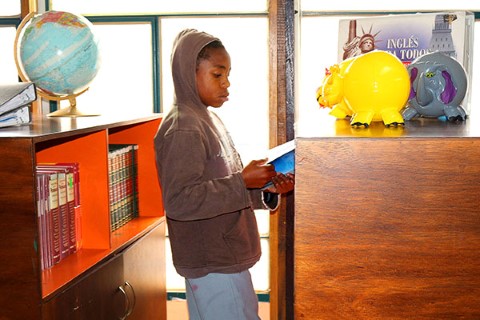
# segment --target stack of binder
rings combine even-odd
[[[0,84],[0,127],[4,127],[28,123],[32,122],[31,121],[30,104],[37,99],[34,83],[28,82],[18,82],[20,83],[6,84]]]

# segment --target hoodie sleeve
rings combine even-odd
[[[157,155],[157,164],[160,169],[159,173],[162,186],[163,198],[167,216],[172,219],[186,221],[206,219],[227,213],[238,211],[250,206],[250,198],[240,172],[231,174],[222,174],[221,168],[225,166],[222,162],[222,158],[212,158],[207,149],[208,145],[197,131],[179,130],[164,136],[161,149]],[[218,177],[213,177],[209,172],[219,172]],[[212,170],[216,165],[220,170]]]
[[[252,204],[254,209],[266,209],[272,211],[277,210],[280,204],[281,198],[279,194],[262,191],[261,189],[250,189],[250,196],[252,200]]]

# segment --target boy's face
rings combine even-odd
[[[230,57],[226,50],[223,48],[213,48],[209,50],[209,57],[201,61],[197,67],[196,76],[196,84],[198,93],[201,100],[206,106],[221,107],[228,99],[229,94],[228,90],[230,83],[228,79],[231,68]]]

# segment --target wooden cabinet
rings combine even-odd
[[[164,222],[161,192],[157,179],[154,157],[153,138],[161,119],[158,114],[145,117],[125,120],[102,117],[75,118],[34,118],[32,125],[0,129],[0,259],[2,263],[0,269],[0,319],[94,319],[122,319],[128,313],[127,319],[166,319],[166,301],[164,247]],[[42,162],[78,162],[80,166],[80,193],[82,209],[81,225],[83,244],[81,249],[48,270],[40,270],[39,245],[36,200],[35,165]],[[108,184],[108,143],[138,143],[138,183],[140,216],[114,232],[110,231]]]
[[[407,123],[405,128],[385,128],[382,123],[373,123],[369,129],[351,129],[347,121],[322,119],[314,135],[296,138],[296,167],[294,261],[295,319],[478,319],[480,315],[480,157],[480,133],[478,124],[473,117],[465,123],[446,123],[439,121],[418,120]]]
[[[164,319],[165,307],[162,303],[166,298],[165,285],[164,241],[165,237],[164,225],[161,224],[121,252],[89,272],[78,282],[46,303],[43,312],[44,319],[138,319]]]

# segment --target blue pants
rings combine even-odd
[[[225,274],[213,273],[200,278],[190,279],[186,279],[186,292],[187,302],[190,320],[259,320],[258,311],[258,300],[253,287],[250,272],[247,270],[242,272],[233,274]]]

